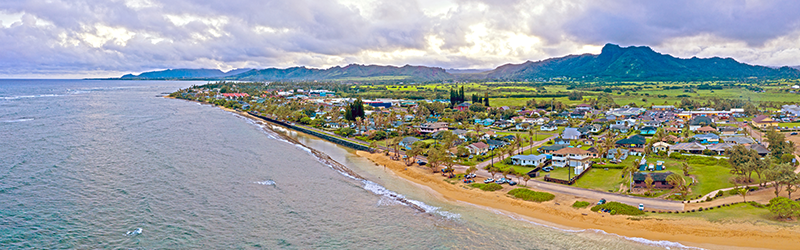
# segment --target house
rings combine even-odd
[[[712,144],[712,145],[707,146],[707,149],[715,152],[719,155],[724,155],[724,154],[726,151],[734,146],[734,144],[725,142],[725,143]]]
[[[661,111],[671,111],[675,109],[676,108],[672,105],[654,105],[650,107],[652,110]]]
[[[795,117],[800,117],[800,106],[796,105],[783,105],[781,109],[781,112],[788,115],[788,116]]]
[[[571,141],[570,139],[556,138],[553,140],[556,145],[570,145]]]
[[[727,137],[723,140],[726,142],[739,145],[747,145],[751,144],[755,142],[753,139],[746,137],[737,136],[733,137]]]
[[[567,127],[569,128],[565,128],[561,135],[561,138],[566,139],[572,140],[576,140],[580,138],[582,133],[575,128],[571,128]]]
[[[467,146],[467,148],[470,152],[470,154],[476,155],[480,154],[484,154],[489,151],[489,146],[486,144],[482,142],[476,142],[478,143],[473,143]]]
[[[471,105],[472,104],[468,102],[464,102],[460,104],[459,104],[454,107],[454,109],[461,111],[467,111]]]
[[[598,134],[599,133],[603,130],[603,126],[599,124],[588,124],[590,125],[586,125],[580,128],[578,128],[578,131],[580,131],[582,135],[586,135],[590,133],[594,134]]]
[[[664,136],[662,139],[663,142],[674,143],[679,141],[679,138],[673,135],[666,135],[668,136]]]
[[[689,127],[690,131],[695,131],[701,127],[710,125],[714,123],[712,119],[706,116],[698,116],[693,119],[689,121]]]
[[[559,144],[554,144],[556,145],[544,146],[541,147],[537,150],[541,153],[546,154],[550,154],[553,152],[569,147],[569,145]]]
[[[592,106],[588,104],[580,104],[574,109],[577,111],[588,111],[592,110]]]
[[[740,129],[738,127],[730,126],[720,126],[718,129],[719,132],[723,135],[734,135],[738,133]]]
[[[668,127],[664,129],[666,130],[664,131],[667,131],[669,133],[680,133],[682,132],[680,128],[676,127]]]
[[[558,128],[555,124],[549,123],[541,126],[540,129],[542,131],[554,131],[558,129]]]
[[[655,134],[658,128],[650,126],[645,126],[640,129],[640,135],[647,135],[651,136]]]
[[[411,150],[412,148],[413,143],[420,141],[421,141],[420,139],[413,137],[404,137],[398,145],[407,150]]]
[[[487,140],[486,144],[488,144],[490,149],[491,150],[505,146],[510,144],[507,142],[498,140],[494,140],[490,139],[491,140]]]
[[[617,133],[627,134],[629,131],[629,127],[624,125],[618,124],[613,124],[615,125],[611,125],[609,129],[613,132],[619,132]]]
[[[242,97],[249,97],[250,95],[246,93],[222,93],[222,96],[227,99],[234,99]]]
[[[610,115],[611,115],[619,117],[626,116],[637,116],[645,112],[646,110],[642,108],[617,108],[619,109],[614,109],[609,111],[605,114]]]
[[[525,121],[527,122],[522,122],[515,125],[515,129],[518,130],[527,130],[529,128],[533,127],[533,124],[529,122]]]
[[[621,161],[625,160],[629,154],[629,150],[627,149],[619,149],[613,148],[615,149],[611,149],[607,152],[605,157],[614,161],[618,160]]]
[[[576,167],[585,166],[592,158],[593,154],[586,150],[575,148],[567,147],[552,153],[552,165],[555,167]]]
[[[663,151],[665,152],[669,152],[669,150],[670,146],[672,145],[664,142],[657,142],[653,144],[652,148],[652,152],[659,152]]]
[[[702,152],[707,148],[697,142],[690,142],[688,143],[679,143],[671,146],[670,149],[670,154],[671,154],[675,152],[685,152],[693,154],[702,154]]]
[[[707,144],[711,143],[715,144],[719,142],[721,136],[711,133],[708,134],[697,134],[693,136],[694,139],[699,142],[703,144]]]
[[[619,140],[615,143],[617,146],[629,148],[643,148],[647,141],[646,138],[642,136],[637,134],[624,139]]]
[[[439,131],[448,130],[448,124],[445,122],[434,122],[432,123],[428,122],[430,123],[425,123],[420,126],[419,128],[419,132],[424,133],[434,133]]]
[[[767,116],[763,115],[759,115],[752,119],[751,123],[754,127],[762,129],[765,128],[778,126],[779,122]]]
[[[704,126],[702,127],[697,129],[696,132],[698,133],[702,133],[706,134],[710,133],[717,132],[717,129],[714,128],[710,126]]]
[[[749,149],[755,150],[759,155],[763,157],[770,153],[770,150],[764,146],[760,144],[751,144],[747,146],[745,146]]]
[[[547,155],[516,155],[511,157],[512,163],[514,165],[529,166],[540,167],[544,165],[546,163],[547,159]]]
[[[672,174],[672,172],[650,173],[646,173],[638,172],[633,174],[632,178],[634,183],[633,184],[633,188],[648,188],[647,185],[646,180],[648,176],[653,180],[652,187],[656,189],[671,189],[675,187],[666,180],[668,176]]]
[[[479,119],[475,119],[475,124],[479,124],[483,126],[490,126],[494,124],[495,120],[488,118],[483,120]]]
[[[569,124],[569,121],[567,120],[562,119],[558,119],[553,121],[552,120],[553,124],[558,125],[563,125],[561,126]]]

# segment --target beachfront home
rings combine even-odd
[[[514,165],[529,166],[540,167],[544,165],[547,160],[547,155],[516,155],[511,157],[512,163]]]
[[[650,173],[646,173],[638,172],[633,174],[633,178],[632,178],[634,182],[633,187],[636,188],[647,188],[646,180],[648,175],[652,178],[653,182],[652,183],[652,187],[656,189],[671,189],[675,187],[666,180],[668,176],[672,174],[672,172]]]
[[[688,143],[679,143],[671,146],[670,149],[669,153],[671,154],[675,152],[686,152],[692,154],[702,154],[703,150],[707,148],[697,142],[690,142]]]
[[[713,151],[719,155],[724,155],[726,151],[733,147],[734,145],[735,144],[724,142],[726,143],[720,143],[714,144],[707,146],[707,149]]]
[[[754,140],[750,138],[746,137],[738,136],[734,136],[736,137],[727,137],[723,140],[726,142],[734,144],[743,145],[748,145],[754,143]]]
[[[555,167],[564,167],[568,166],[573,167],[585,166],[592,158],[593,154],[589,151],[577,148],[567,147],[552,153],[552,165]]]

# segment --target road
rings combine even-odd
[[[569,186],[553,183],[536,180],[530,180],[527,186],[543,191],[574,196],[594,202],[603,199],[610,201],[614,201],[634,206],[638,206],[640,204],[644,204],[646,209],[681,211],[685,208],[682,202],[632,196],[593,190]],[[483,169],[487,165],[491,164],[491,160],[476,164],[478,170],[475,174],[484,179],[492,176],[489,172]],[[533,147],[537,147],[558,136],[554,135],[546,139],[535,142],[532,146],[530,145],[522,148],[528,150]],[[494,161],[501,161],[509,156],[508,154],[494,157]],[[453,167],[457,170],[465,171],[469,166],[457,165]],[[356,139],[346,138],[349,140],[365,145],[370,144]],[[426,161],[425,156],[418,156],[416,159]],[[381,146],[378,147],[382,150],[389,150],[391,153],[391,149]],[[402,150],[400,154],[405,154]],[[310,129],[314,128],[305,127]]]

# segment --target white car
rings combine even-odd
[[[640,203],[638,209],[642,211],[644,210],[644,205]]]

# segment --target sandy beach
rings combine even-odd
[[[429,168],[414,165],[408,166],[401,162],[393,161],[383,154],[358,151],[358,155],[369,159],[382,167],[385,166],[398,176],[414,183],[427,187],[430,191],[446,200],[473,204],[523,216],[532,221],[567,229],[595,229],[628,237],[637,237],[653,240],[663,240],[681,243],[685,245],[713,249],[757,248],[784,249],[798,249],[797,241],[800,237],[800,231],[795,227],[785,227],[749,224],[745,223],[715,223],[692,218],[678,219],[643,218],[639,220],[633,220],[625,216],[615,216],[592,212],[588,208],[580,209],[571,208],[571,204],[578,199],[557,193],[554,200],[542,203],[530,202],[516,199],[506,194],[512,188],[508,187],[500,191],[488,192],[466,187],[462,184],[451,184],[444,181],[444,177],[439,174],[433,174]]]

